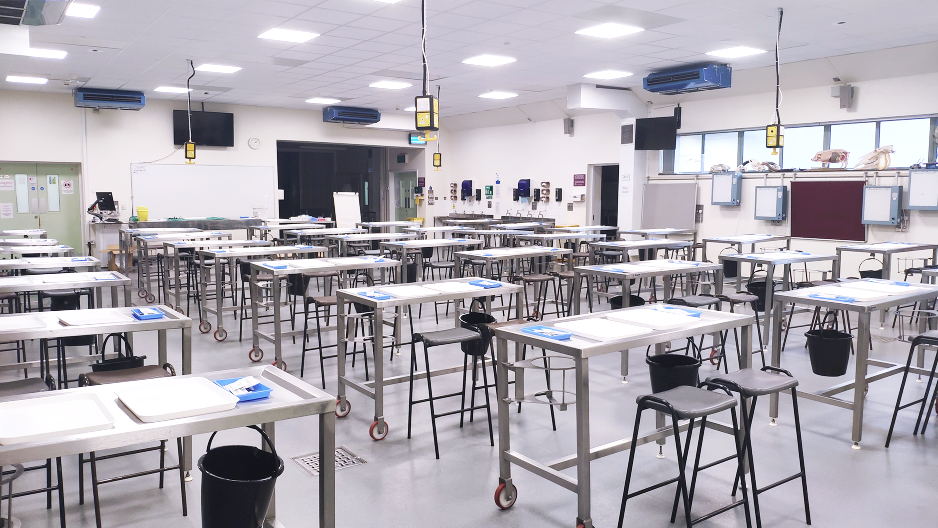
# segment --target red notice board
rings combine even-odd
[[[806,238],[851,241],[866,241],[866,229],[862,223],[863,181],[794,181],[791,185],[791,236],[797,238]]]

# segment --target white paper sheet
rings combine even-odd
[[[455,282],[451,282],[447,283],[441,283],[427,284],[423,285],[424,288],[433,290],[444,293],[471,293],[484,291],[484,288],[465,283]]]
[[[70,310],[57,313],[60,322],[68,326],[78,326],[104,324],[112,324],[131,323],[137,321],[130,316],[121,313],[103,310],[104,309],[87,309],[85,310]]]
[[[418,297],[430,296],[435,294],[435,291],[421,286],[391,286],[387,287],[380,287],[378,291],[397,297],[409,298]]]
[[[573,334],[591,339],[603,341],[622,339],[651,332],[652,329],[613,321],[598,317],[554,324],[555,327],[572,333]]]

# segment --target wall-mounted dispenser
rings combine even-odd
[[[472,184],[472,180],[462,180],[461,195],[462,200],[471,199],[473,193]]]
[[[475,189],[475,200],[477,201],[481,201],[482,199],[482,189]]]
[[[555,191],[555,201],[557,202],[561,202],[562,200],[562,189],[560,188],[556,188]]]
[[[513,201],[519,201],[519,189],[513,189],[512,191],[513,197]]]
[[[529,198],[531,195],[531,179],[519,179],[517,190],[518,190],[518,196],[524,198]]]
[[[493,198],[494,190],[494,186],[490,185],[486,185],[485,188],[485,193],[486,199],[491,199]]]

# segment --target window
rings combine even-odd
[[[763,162],[771,161],[779,165],[779,154],[772,155],[772,150],[765,147],[766,137],[765,129],[761,129],[743,132],[743,162],[754,159]],[[786,145],[788,139],[786,136]]]
[[[920,119],[889,121],[885,121],[880,124],[880,146],[892,145],[895,151],[891,156],[891,167],[907,167],[916,163],[928,161],[928,150],[930,127],[930,118]],[[859,157],[855,158],[850,158],[858,161]]]
[[[704,158],[703,169],[709,171],[712,166],[719,164],[723,164],[733,169],[738,165],[738,161],[737,156],[739,135],[738,131],[726,133],[706,134],[704,137]]]
[[[799,168],[804,169],[815,168],[820,165],[810,160],[819,151],[824,150],[824,126],[819,126],[809,127],[788,128],[784,129],[784,147],[782,152],[784,168],[790,169]]]
[[[685,135],[683,136],[678,136],[675,154],[675,173],[702,173],[702,135]]]
[[[849,152],[848,167],[853,167],[861,157],[875,149],[876,123],[871,122],[867,123],[856,123],[833,125],[830,128],[830,148],[847,150]]]

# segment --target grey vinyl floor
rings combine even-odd
[[[352,390],[349,397],[353,407],[350,416],[337,422],[337,442],[367,462],[336,472],[337,525],[341,527],[575,527],[577,497],[573,494],[516,466],[512,471],[519,497],[513,509],[500,511],[492,500],[498,480],[497,449],[491,446],[484,412],[460,429],[458,416],[438,420],[441,460],[435,460],[427,405],[415,408],[412,439],[406,439],[408,387],[405,383],[387,389],[385,413],[391,432],[381,443],[369,439],[368,428],[374,416],[371,401]],[[901,412],[891,448],[883,446],[901,377],[895,376],[872,384],[867,399],[864,433],[860,451],[850,448],[851,412],[840,408],[800,399],[813,525],[828,528],[935,525],[931,502],[938,487],[938,440],[933,427],[923,435],[911,435],[917,409]],[[103,526],[142,528],[200,526],[200,475],[197,469],[188,485],[189,517],[182,517],[178,479],[168,475],[164,489],[158,489],[156,475],[101,486]],[[621,382],[618,354],[595,358],[591,364],[591,439],[594,446],[630,436],[634,421],[637,396],[651,392],[642,350],[631,350],[629,383]],[[277,486],[277,517],[284,527],[317,526],[317,480],[290,459],[317,451],[317,419],[303,418],[277,424],[277,448],[287,467]],[[512,448],[542,462],[574,453],[574,410],[556,413],[557,431],[552,430],[548,407],[528,404],[511,412]],[[796,472],[797,462],[790,399],[785,398],[777,427],[769,427],[767,400],[759,402],[754,428],[756,470],[761,485]],[[592,463],[592,517],[595,527],[616,526],[628,456],[625,451]],[[250,341],[238,342],[238,322],[228,317],[229,340],[219,344],[208,334],[193,333],[193,369],[197,373],[249,365]],[[782,528],[804,526],[804,509],[799,485],[795,481],[761,495],[763,526]],[[668,527],[674,485],[631,500],[626,515],[626,526]],[[667,443],[660,459],[656,445],[641,446],[636,453],[635,488],[677,475],[673,443]],[[802,391],[815,391],[846,380],[812,375],[801,329],[792,330],[782,363],[800,379]],[[694,509],[698,515],[729,501],[734,469],[725,464],[701,474]],[[65,459],[66,512],[69,527],[94,527],[94,515],[90,497],[83,506],[78,503],[76,456]],[[12,512],[25,526],[42,528],[59,526],[56,506],[47,511],[44,496],[15,498]],[[909,345],[894,340],[897,330],[875,326],[874,357],[905,363]],[[102,477],[156,466],[157,454],[152,453],[100,463]],[[711,431],[705,437],[703,461],[717,459],[733,451],[729,436]],[[431,350],[432,367],[462,365],[462,354],[455,345]],[[430,303],[414,324],[418,331],[452,326],[453,310],[436,324]],[[246,429],[219,433],[216,443],[257,443],[256,434]],[[746,526],[742,511],[737,509],[705,522],[701,526]],[[308,354],[304,380],[321,387],[318,357],[315,351]],[[399,356],[383,357],[388,373],[406,374],[409,349]],[[291,373],[299,376],[300,344],[285,343],[284,354]],[[156,335],[137,334],[137,353],[156,358]],[[435,391],[458,390],[461,373],[434,378]],[[42,484],[42,476],[33,473],[16,482],[15,491]],[[326,390],[335,391],[335,360],[326,361]],[[179,362],[178,338],[170,337],[170,362]],[[920,397],[925,384],[911,382],[906,398]],[[204,452],[207,434],[194,438],[196,457]],[[541,376],[529,376],[527,383],[532,389],[545,384]],[[359,356],[352,375],[364,378],[364,369]],[[459,399],[439,404],[442,409],[454,408]],[[797,315],[794,323],[807,323],[808,315]],[[702,376],[716,369],[705,361]],[[643,429],[654,426],[649,413]],[[0,361],[13,361],[4,352]],[[334,343],[334,331],[325,342]],[[174,448],[167,456],[175,461]]]

